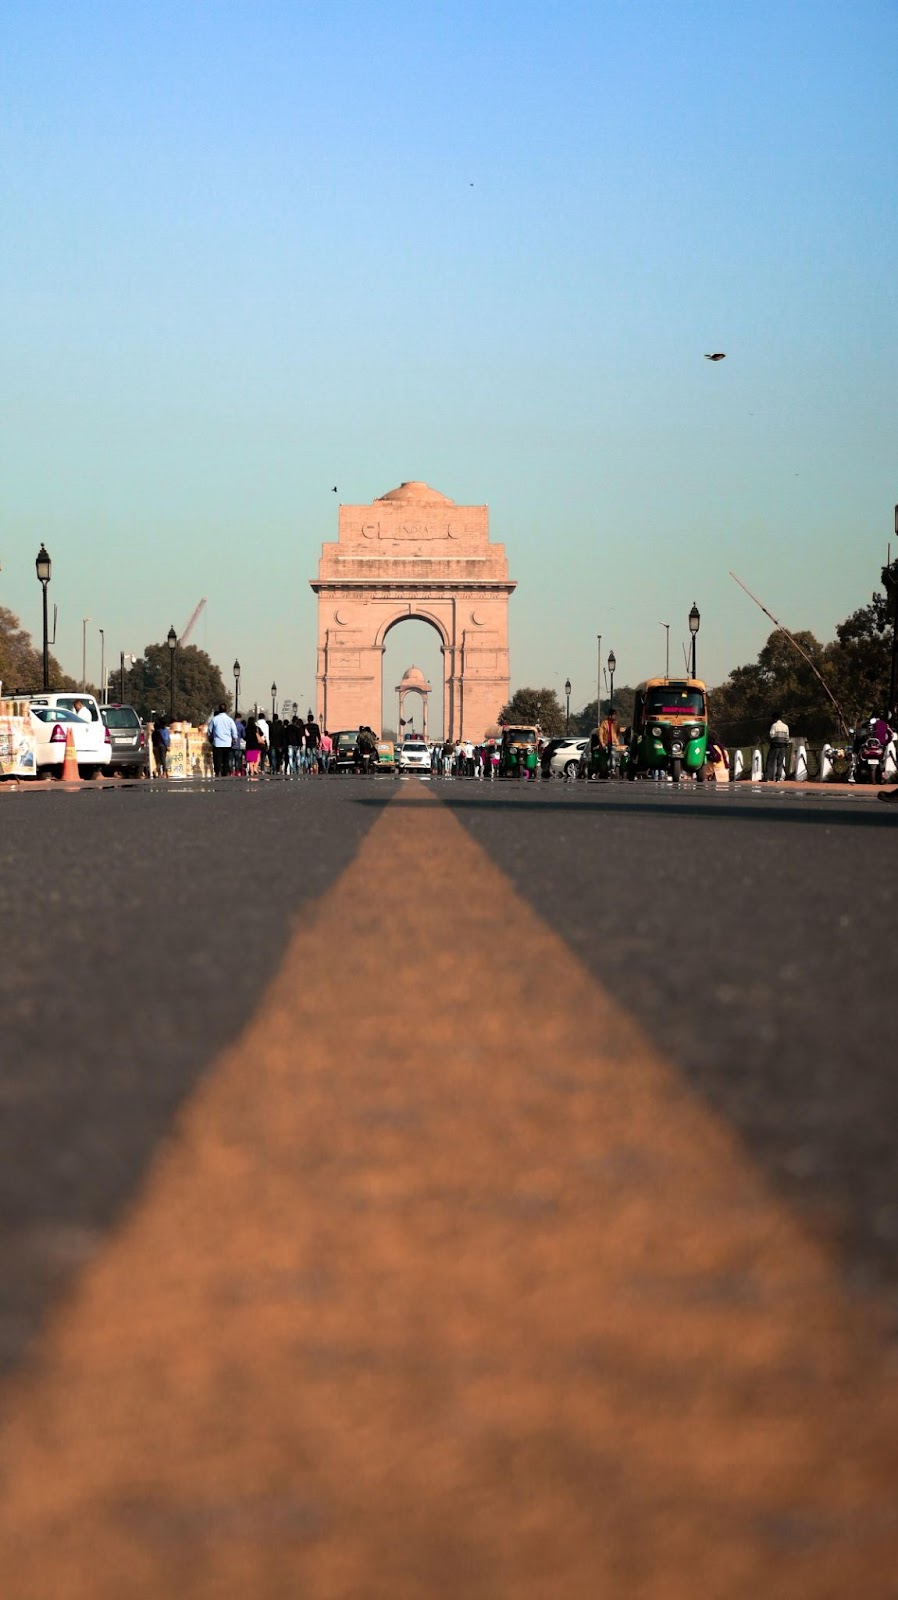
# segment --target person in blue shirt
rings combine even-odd
[[[237,726],[227,710],[226,705],[222,703],[207,725],[207,731],[213,754],[213,769],[216,776],[230,775],[232,769],[232,752],[236,750],[239,754],[239,738]]]

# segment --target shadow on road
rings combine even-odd
[[[830,801],[821,797],[800,798],[789,796],[778,802],[775,796],[718,798],[711,795],[705,801],[685,800],[669,792],[664,795],[647,795],[644,800],[628,800],[610,795],[592,799],[538,792],[533,797],[528,794],[497,794],[479,785],[476,793],[438,788],[428,789],[425,793],[448,805],[492,811],[560,811],[568,819],[580,814],[592,816],[602,812],[666,821],[673,815],[730,822],[778,822],[827,826],[890,827],[895,819],[886,807],[882,810],[864,801],[848,802]],[[418,805],[429,804],[431,799],[405,792],[404,804]],[[359,795],[354,802],[366,806],[384,803],[379,797]]]

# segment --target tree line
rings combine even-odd
[[[221,702],[232,703],[219,668],[203,650],[188,644],[172,653],[166,642],[147,644],[141,656],[121,674],[114,662],[109,675],[109,700],[131,704],[145,721],[169,716],[173,708],[175,719],[201,725]],[[17,692],[38,693],[43,689],[43,657],[16,616],[6,608],[0,607],[0,680],[5,698]],[[85,689],[102,702],[101,688],[91,683],[84,684],[64,672],[51,652],[48,661],[49,689],[56,691]]]
[[[778,626],[769,636],[756,661],[733,669],[725,682],[709,690],[709,720],[714,733],[730,748],[765,739],[773,721],[782,716],[793,732],[813,740],[836,739],[868,717],[896,710],[889,705],[894,618],[888,596],[874,593],[870,604],[857,610],[836,627],[836,639],[824,645],[808,630],[793,631],[791,638]],[[568,718],[555,690],[545,687],[518,689],[499,715],[499,723],[539,724],[546,736],[586,736],[609,710],[608,699],[592,700]],[[635,688],[625,684],[615,688],[614,709],[623,727],[632,722]]]

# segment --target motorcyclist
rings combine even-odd
[[[356,741],[355,752],[355,758],[356,770],[369,771],[376,753],[376,739],[372,729],[366,725],[360,725]]]

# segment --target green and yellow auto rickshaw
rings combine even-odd
[[[676,679],[661,677],[648,679],[636,688],[627,777],[634,780],[639,774],[656,773],[668,774],[678,784],[683,773],[696,776],[701,781],[705,765],[708,733],[707,691],[704,681],[692,678]]]
[[[537,752],[539,740],[539,727],[529,725],[503,726],[500,748],[499,776],[525,778],[527,770],[527,756],[529,751]]]

